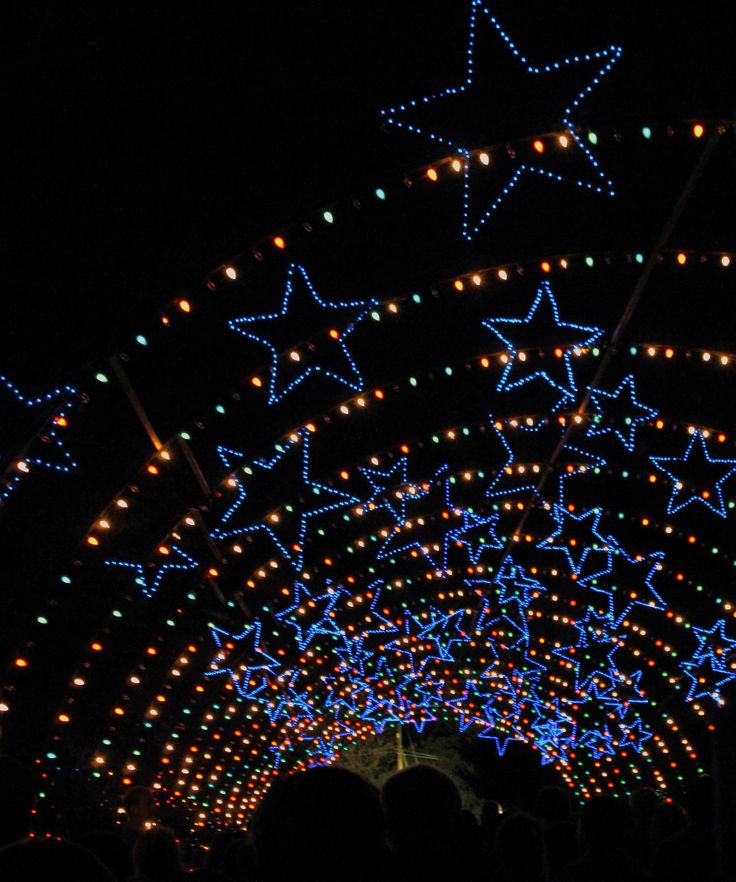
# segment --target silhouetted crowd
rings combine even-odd
[[[56,878],[86,882],[281,882],[304,879],[325,882],[401,882],[445,880],[476,882],[718,882],[734,879],[720,863],[710,778],[697,779],[682,806],[662,799],[648,787],[634,792],[629,799],[601,796],[588,800],[578,813],[565,790],[547,785],[538,792],[531,811],[506,810],[494,801],[485,802],[480,818],[462,808],[460,793],[451,778],[432,766],[416,765],[392,775],[380,791],[355,773],[338,767],[322,767],[276,780],[260,805],[248,830],[218,833],[208,847],[195,853],[168,828],[157,825],[154,795],[147,787],[132,787],[124,795],[125,825],[114,832],[94,832],[94,818],[90,818],[90,832],[74,841],[26,836],[30,804],[26,804],[20,769],[10,761],[0,764],[0,876],[3,882],[45,882]]]

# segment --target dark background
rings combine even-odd
[[[44,386],[115,349],[123,338],[184,288],[235,253],[298,215],[390,170],[403,169],[432,154],[424,141],[380,131],[379,109],[462,81],[469,4],[453,2],[305,2],[297,4],[249,3],[210,4],[193,9],[165,4],[81,3],[24,5],[21,18],[4,35],[3,321],[0,325],[3,369],[16,380]],[[586,114],[615,120],[720,117],[736,113],[732,5],[724,1],[689,4],[684,9],[657,3],[621,2],[514,3],[501,0],[492,9],[531,60],[552,61],[563,55],[620,43],[625,53],[614,72],[586,105]],[[508,134],[523,134],[524,108],[508,103],[501,124]]]
[[[0,517],[3,545],[3,649],[6,662],[20,641],[35,662],[28,674],[9,668],[20,710],[9,723],[10,747],[27,757],[37,754],[83,642],[104,624],[111,604],[91,575],[74,596],[58,597],[58,580],[90,524],[151,453],[150,444],[116,384],[101,390],[90,375],[180,295],[204,304],[202,281],[211,270],[266,236],[340,199],[390,181],[442,154],[424,140],[381,129],[379,109],[463,81],[469,2],[335,2],[280,4],[261,2],[185,7],[92,2],[27,6],[2,36],[4,188],[0,370],[29,394],[66,380],[93,396],[73,427],[74,453],[82,466],[74,480],[44,474],[20,488]],[[612,201],[542,182],[527,185],[470,246],[459,240],[456,194],[418,196],[412,210],[389,203],[389,220],[369,214],[326,232],[309,259],[332,297],[348,274],[352,296],[382,296],[477,266],[569,251],[648,248],[653,244],[703,144],[661,134],[673,120],[729,119],[736,115],[736,60],[731,2],[688,4],[686,12],[660,2],[495,2],[492,10],[531,60],[541,63],[620,42],[625,55],[578,115],[583,124],[652,125],[658,133],[650,153],[639,140],[619,153],[603,142],[599,151],[622,196]],[[164,438],[192,420],[263,358],[223,332],[226,318],[245,313],[249,287],[242,285],[138,359],[127,370]],[[664,271],[642,301],[632,338],[734,347],[733,284],[709,266],[707,276]],[[735,249],[733,133],[728,133],[673,240],[673,248]],[[669,414],[732,430],[736,421],[722,402],[733,400],[732,378],[715,389],[689,366],[667,373],[657,362],[659,401]],[[488,73],[500,84],[489,130],[474,134],[478,146],[556,128],[558,108],[526,105],[504,52],[494,52]],[[149,509],[131,519],[138,530],[129,543],[142,560],[197,492],[190,473],[173,471]],[[577,298],[582,323],[612,326],[636,278],[630,266],[593,288],[599,303],[574,281],[558,281],[559,291]],[[275,410],[255,428],[263,445],[296,420],[288,410]],[[410,315],[396,332],[404,371],[420,349]],[[214,461],[214,441],[236,443],[253,410],[245,407],[241,422],[207,438],[200,450]],[[47,597],[57,610],[53,639],[31,632],[31,623]],[[253,276],[263,289],[281,290],[283,266]],[[137,612],[141,642],[161,624]],[[466,356],[467,336],[460,332],[447,348]],[[202,640],[204,612],[188,626]],[[109,674],[125,670],[123,658]]]

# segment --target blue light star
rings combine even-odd
[[[723,659],[736,652],[736,639],[729,638],[725,632],[726,623],[724,619],[720,619],[709,629],[693,627],[692,632],[698,641],[698,647],[693,656],[693,660],[700,660],[710,655],[716,663],[723,664]]]
[[[537,544],[537,548],[562,552],[566,556],[570,569],[575,575],[579,576],[587,562],[587,577],[601,575],[610,570],[611,549],[606,538],[600,533],[599,528],[602,512],[600,508],[593,508],[578,515],[570,511],[562,504],[554,503],[552,515],[557,524],[557,529],[548,537]],[[589,563],[592,558],[598,558],[598,564]]]
[[[466,685],[461,695],[451,699],[445,699],[445,705],[454,710],[459,716],[459,731],[464,732],[474,724],[479,723],[487,725],[496,721],[497,715],[496,711],[489,707],[494,700],[496,692],[488,692],[478,688],[478,683],[471,679],[466,681]]]
[[[542,66],[532,65],[520,51],[482,0],[472,0],[466,76],[461,85],[381,111],[385,123],[425,137],[436,143],[442,144],[462,157],[464,176],[463,199],[463,237],[471,239],[526,173],[535,174],[556,181],[570,180],[556,171],[558,157],[554,151],[547,151],[517,165],[513,174],[489,207],[476,219],[470,218],[470,194],[471,150],[473,146],[469,134],[459,138],[450,132],[446,121],[437,132],[429,131],[418,119],[418,110],[428,105],[439,104],[438,111],[439,119],[445,121],[447,102],[457,103],[457,97],[483,84],[475,84],[475,71],[478,65],[475,43],[479,17],[483,15],[514,59],[520,63],[526,77],[544,76],[575,65],[592,63],[596,66],[593,75],[586,79],[584,87],[575,93],[559,115],[559,125],[568,138],[568,147],[577,151],[584,168],[581,178],[572,182],[587,190],[613,195],[613,186],[588,147],[584,144],[573,120],[582,103],[621,56],[623,50],[614,44],[604,50],[568,58]],[[504,93],[500,86],[496,93],[497,100],[503,101]],[[528,80],[528,86],[537,85]]]
[[[720,704],[722,700],[721,695],[721,687],[736,680],[736,671],[728,669],[711,655],[707,654],[699,658],[694,657],[689,661],[679,663],[682,669],[691,682],[686,701],[692,701],[698,698],[708,697]]]
[[[406,519],[407,502],[418,498],[426,493],[418,485],[409,483],[408,476],[408,457],[402,455],[390,470],[383,471],[368,467],[360,467],[359,471],[366,477],[372,487],[372,494],[362,505],[367,510],[384,509],[390,512],[397,525],[401,525]]]
[[[415,524],[414,519],[406,521],[389,533],[376,555],[377,560],[389,558],[394,555],[413,550],[425,557],[434,571],[445,573],[448,569],[448,556],[450,547],[455,544],[454,533],[461,511],[451,504],[450,497],[450,478],[448,466],[443,465],[437,471],[430,481],[421,487],[425,492],[415,497],[410,497],[409,501],[422,499],[428,507],[427,523],[421,524],[421,516]],[[435,535],[425,535],[433,531]]]
[[[267,713],[272,724],[281,719],[287,720],[292,727],[302,720],[314,720],[315,710],[308,702],[309,693],[287,686],[280,692],[276,703],[273,707],[267,706]]]
[[[609,570],[602,574],[583,576],[579,581],[580,587],[600,593],[612,621],[619,625],[634,605],[638,605],[663,611],[667,606],[652,584],[655,575],[663,566],[664,552],[654,552],[642,557],[634,558],[629,555],[611,540],[612,551]]]
[[[409,675],[401,680],[396,686],[397,699],[401,709],[400,713],[403,723],[413,725],[418,732],[422,732],[428,722],[433,722],[437,720],[437,716],[431,708],[437,708],[441,702],[439,695],[426,689],[415,677]]]
[[[329,302],[321,299],[302,266],[290,263],[281,308],[276,312],[230,319],[228,327],[248,338],[268,347],[271,353],[271,366],[268,404],[275,404],[310,375],[321,374],[337,381],[355,391],[363,389],[363,379],[346,345],[346,339],[371,308],[377,304],[377,300],[357,301],[339,301]],[[295,289],[295,281],[308,295],[303,306],[314,312],[315,303],[318,308],[318,322],[340,325],[331,329],[335,334],[324,335],[326,339],[335,343],[343,366],[339,372],[320,364],[311,364],[300,369],[296,376],[285,385],[280,386],[278,381],[280,354],[294,346],[293,338],[288,336],[277,345],[272,341],[277,340],[287,317],[292,324],[295,312],[291,299]],[[302,354],[298,353],[299,362],[290,357],[286,364],[301,364]],[[331,345],[320,339],[320,347]],[[299,318],[303,315],[300,309]]]
[[[219,651],[212,663],[211,670],[204,672],[205,676],[209,677],[227,674],[232,681],[239,695],[244,699],[268,702],[264,693],[269,685],[265,674],[273,674],[280,663],[263,649],[261,639],[262,623],[257,619],[236,635],[214,626],[209,629]],[[234,653],[245,660],[245,672],[235,673],[233,665],[225,663],[227,659],[226,651]],[[238,645],[231,649],[222,646],[231,642]]]
[[[170,553],[177,562],[167,560],[159,565],[151,564],[145,565],[138,562],[133,562],[110,559],[105,561],[105,566],[127,569],[137,574],[134,580],[135,584],[140,587],[144,597],[151,598],[156,593],[167,573],[179,571],[193,571],[198,569],[199,565],[196,561],[178,547],[172,545],[169,549]],[[154,577],[149,578],[152,572]]]
[[[614,738],[606,724],[600,729],[587,730],[578,740],[578,745],[587,750],[592,754],[594,758],[598,758],[602,755],[614,756],[616,752],[614,745]]]
[[[574,627],[578,632],[578,640],[576,644],[562,647],[553,651],[556,655],[573,663],[575,670],[575,689],[584,690],[594,675],[607,674],[614,680],[618,672],[611,657],[619,643],[619,639],[613,627],[613,623],[608,615],[599,616],[594,610],[589,608],[584,619],[576,622]]]
[[[508,360],[498,384],[497,391],[507,391],[539,378],[561,393],[564,399],[573,398],[577,390],[571,362],[574,349],[588,348],[602,333],[601,329],[561,321],[556,301],[548,282],[542,281],[526,317],[487,318],[481,322],[486,328],[495,334],[508,350]],[[538,357],[536,351],[542,348],[551,350],[545,359],[545,368],[537,367]]]
[[[567,750],[574,748],[576,741],[576,727],[575,720],[561,709],[559,701],[555,700],[552,708],[546,708],[545,713],[532,723],[531,728],[535,734],[534,741],[542,753],[541,761],[543,765],[553,762],[555,758],[559,757],[565,760],[567,756]]]
[[[453,660],[452,647],[457,643],[467,643],[470,637],[461,630],[460,624],[465,614],[463,610],[448,614],[444,614],[439,610],[430,606],[429,611],[429,620],[420,634],[421,638],[432,642],[438,654],[439,660],[449,662]]]
[[[77,469],[77,464],[65,446],[61,431],[70,412],[74,405],[78,390],[67,385],[56,388],[45,394],[31,397],[25,395],[6,377],[0,374],[0,391],[8,395],[16,410],[20,405],[23,414],[33,412],[33,418],[37,425],[43,422],[43,426],[22,449],[18,450],[13,438],[2,439],[6,449],[0,449],[0,470],[4,465],[6,473],[4,485],[0,485],[0,504],[7,499],[32,466],[36,466],[61,473],[68,473]],[[22,415],[20,419],[13,413],[0,423],[4,427],[14,428],[26,424]],[[11,456],[16,462],[9,462]],[[18,463],[23,464],[19,470]]]
[[[474,566],[478,565],[482,556],[489,551],[500,550],[504,547],[495,532],[499,518],[499,513],[494,513],[487,517],[483,517],[464,509],[462,515],[463,523],[449,534],[449,540],[461,545],[466,549],[469,560]]]
[[[528,607],[539,593],[547,590],[537,579],[527,576],[523,568],[507,558],[503,563],[492,582],[497,591],[498,601],[500,606],[516,602],[520,613]]]
[[[310,432],[304,431],[298,434],[298,439],[284,446],[269,460],[260,460],[253,463],[255,467],[272,472],[272,479],[275,484],[282,477],[281,471],[289,472],[287,478],[292,480],[294,471],[298,471],[299,486],[294,486],[291,480],[282,481],[306,497],[305,501],[292,503],[292,511],[279,514],[272,513],[264,520],[251,521],[247,519],[243,526],[233,526],[234,515],[243,515],[242,509],[247,508],[248,495],[243,485],[242,477],[236,478],[238,497],[222,517],[220,526],[212,531],[213,539],[220,539],[243,534],[265,532],[272,540],[281,553],[297,572],[301,571],[304,561],[304,544],[310,520],[330,511],[357,503],[358,499],[340,490],[314,481],[310,478],[309,457]]]
[[[620,748],[631,748],[640,753],[645,742],[653,737],[652,733],[642,728],[642,722],[640,718],[636,718],[630,725],[618,724],[624,737],[620,743]]]
[[[340,632],[339,626],[331,615],[341,596],[342,590],[327,591],[323,594],[313,595],[305,584],[295,580],[293,588],[293,604],[275,615],[275,618],[295,630],[298,649],[303,652],[318,635],[338,636]]]
[[[491,480],[486,491],[487,498],[506,497],[516,498],[525,493],[537,493],[537,487],[552,452],[558,450],[553,473],[557,476],[557,499],[564,499],[568,481],[573,481],[606,466],[606,462],[601,456],[579,449],[568,444],[558,449],[565,430],[559,424],[541,420],[532,427],[514,426],[509,422],[494,421],[492,427],[507,452],[506,461]],[[549,503],[554,502],[550,494]],[[552,481],[548,481],[549,486],[553,487]]]
[[[587,433],[590,436],[614,434],[629,452],[633,452],[635,445],[637,427],[656,417],[658,413],[655,409],[642,404],[636,399],[635,382],[634,377],[630,374],[624,378],[613,392],[608,392],[598,389],[590,389],[590,396],[595,413]]]
[[[489,729],[479,734],[478,737],[485,739],[494,743],[496,747],[499,756],[504,757],[509,745],[514,742],[526,743],[526,739],[519,735],[515,735],[503,737],[496,734],[497,729]]]
[[[683,456],[679,457],[650,457],[654,466],[668,476],[674,484],[667,506],[667,514],[674,514],[693,502],[699,502],[721,517],[727,517],[722,492],[722,484],[736,472],[736,459],[721,459],[711,457],[707,449],[705,439],[701,431],[695,431]],[[685,489],[687,485],[691,487],[708,488],[695,492]]]
[[[396,636],[385,644],[385,652],[405,656],[405,662],[410,665],[413,675],[419,676],[431,659],[440,662],[450,659],[448,648],[453,642],[458,642],[461,638],[443,638],[443,635],[434,636],[429,632],[436,626],[442,629],[451,620],[451,616],[443,616],[436,610],[431,610],[429,618],[416,616],[408,612],[404,615]]]

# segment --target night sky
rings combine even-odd
[[[187,8],[115,3],[35,4],[22,10],[22,19],[5,37],[3,109],[5,163],[3,261],[6,309],[0,330],[4,369],[17,379],[43,386],[116,349],[123,338],[184,288],[251,243],[306,211],[391,171],[403,170],[433,155],[425,142],[380,131],[380,108],[461,81],[467,25],[466,3],[308,2],[287,5],[256,2]],[[616,42],[625,48],[616,72],[585,107],[592,118],[649,120],[731,115],[736,104],[731,88],[736,74],[728,2],[704,2],[685,12],[652,3],[516,3],[500,0],[493,9],[531,58],[543,61]],[[524,110],[507,100],[497,124],[499,140],[529,132]]]

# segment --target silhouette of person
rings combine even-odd
[[[256,811],[251,828],[251,835],[257,863],[258,879],[264,882],[281,882],[288,879],[311,880],[322,882],[377,882],[382,879],[385,860],[384,822],[377,789],[355,773],[338,767],[317,767],[302,773],[287,776],[276,781],[266,795]]]

